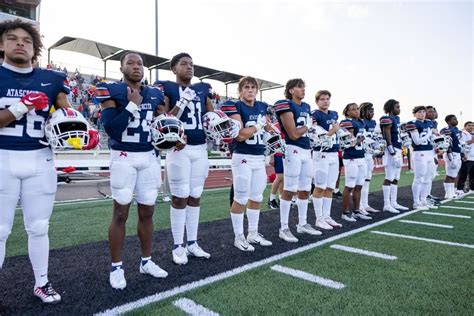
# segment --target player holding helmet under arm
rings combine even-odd
[[[373,154],[365,152],[365,157],[366,167],[365,180],[361,192],[360,209],[369,212],[375,213],[380,211],[371,207],[368,202],[368,197],[370,189],[370,182],[372,178],[374,166],[374,159]],[[373,104],[369,102],[365,102],[360,105],[359,109],[360,113],[360,117],[363,121],[365,129],[365,137],[369,138],[373,138],[376,128],[377,121],[373,120],[374,115],[374,111]]]
[[[279,237],[288,242],[299,242],[289,229],[288,224],[292,196],[297,192],[298,221],[297,228],[297,233],[306,233],[312,235],[320,235],[321,233],[310,226],[307,222],[308,197],[311,186],[312,167],[310,145],[310,141],[308,136],[308,132],[312,127],[312,119],[310,115],[310,105],[302,101],[305,95],[305,85],[303,79],[291,79],[286,83],[285,90],[285,100],[277,101],[274,106],[276,114],[286,141],[286,145],[284,163],[284,189],[280,201],[280,217],[281,227],[279,231]]]
[[[197,239],[200,209],[200,198],[204,188],[204,182],[208,175],[209,167],[207,152],[206,135],[203,128],[202,119],[203,114],[209,111],[215,111],[211,101],[212,95],[210,84],[202,82],[191,84],[194,73],[194,65],[191,56],[185,52],[176,55],[171,59],[170,66],[171,71],[176,75],[176,82],[166,81],[158,81],[154,84],[162,89],[165,95],[166,111],[176,116],[184,123],[187,145],[182,149],[178,149],[168,152],[166,159],[166,165],[172,197],[172,201],[170,209],[171,228],[174,242],[174,248],[172,252],[173,262],[179,265],[187,264],[189,256],[205,259],[210,258],[210,254],[204,251],[197,243]],[[182,246],[186,227],[187,242],[186,249]]]
[[[408,210],[408,208],[400,205],[397,202],[398,188],[398,181],[400,176],[403,160],[401,147],[402,147],[399,128],[400,122],[399,113],[400,115],[400,106],[399,102],[393,99],[389,99],[384,105],[384,111],[387,115],[380,117],[380,124],[384,138],[387,142],[387,146],[384,153],[383,162],[385,169],[385,178],[383,185],[384,206],[383,210],[393,213],[399,213],[399,210]]]
[[[317,147],[313,148],[313,182],[315,186],[313,193],[313,205],[316,215],[316,227],[328,230],[330,230],[334,227],[342,227],[342,225],[333,220],[330,216],[334,187],[335,189],[339,171],[339,159],[338,155],[339,147],[336,134],[339,130],[338,115],[336,111],[329,110],[331,94],[328,90],[319,90],[316,94],[315,98],[318,109],[312,112],[313,121],[320,127],[326,131],[326,137],[331,140],[329,147]]]
[[[123,74],[123,82],[100,83],[97,88],[96,95],[101,104],[102,110],[102,119],[105,130],[109,136],[109,145],[111,149],[110,184],[114,202],[112,219],[109,229],[109,245],[112,263],[109,278],[110,285],[116,289],[122,289],[126,287],[126,282],[122,260],[122,251],[125,238],[125,227],[134,193],[138,206],[138,223],[137,227],[141,248],[141,261],[139,267],[140,273],[149,274],[158,278],[165,278],[168,274],[151,260],[152,246],[153,218],[154,207],[161,182],[161,167],[156,160],[156,154],[151,142],[150,126],[155,115],[164,109],[159,110],[159,105],[163,105],[164,97],[161,91],[153,87],[140,85],[144,75],[142,58],[137,52],[129,51],[121,55],[120,69]]]
[[[455,189],[455,182],[462,164],[461,157],[461,150],[460,143],[461,133],[457,127],[458,123],[456,116],[452,114],[445,116],[445,122],[449,125],[440,131],[441,134],[447,135],[451,137],[451,145],[448,150],[448,151],[443,154],[443,158],[445,163],[446,176],[443,184],[445,191],[445,198],[452,199],[462,197],[463,194],[456,194]]]
[[[33,269],[35,281],[33,293],[45,303],[58,303],[62,298],[53,288],[48,278],[49,244],[48,229],[57,187],[57,176],[53,161],[53,154],[51,148],[47,146],[45,135],[45,122],[53,106],[57,109],[70,107],[67,98],[69,87],[65,85],[66,75],[62,73],[33,67],[33,62],[37,61],[43,46],[38,30],[30,23],[17,19],[0,22],[0,55],[4,60],[0,70],[0,199],[2,206],[0,212],[0,269],[4,263],[6,242],[12,228],[17,204],[20,200],[23,213],[25,227],[28,237],[28,254]]]
[[[433,134],[437,135],[439,134],[438,127],[438,121],[437,123],[438,114],[436,109],[434,106],[428,105],[426,108],[426,119],[431,121],[432,129]],[[440,203],[441,198],[431,195],[432,183],[434,181],[430,181],[427,188],[428,192],[428,201],[430,205],[435,205]],[[433,168],[428,170],[431,175],[433,180],[436,176],[438,165],[437,153],[437,149],[433,149],[433,157],[434,165],[429,165]]]
[[[266,116],[268,105],[262,102],[256,101],[256,97],[258,90],[258,84],[255,78],[246,76],[240,79],[238,86],[238,90],[240,97],[240,101],[228,101],[222,106],[222,110],[232,119],[239,121],[241,128],[238,135],[233,141],[232,168],[234,196],[230,212],[235,237],[234,244],[237,248],[243,251],[254,251],[255,249],[250,243],[266,246],[272,246],[271,242],[258,233],[258,227],[261,203],[266,185],[265,153],[265,145],[263,139],[264,130],[267,125]],[[243,223],[245,210],[248,218],[248,235],[245,239]]]

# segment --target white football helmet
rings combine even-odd
[[[333,139],[335,139],[331,136],[327,136],[327,131],[322,127],[318,125],[313,125],[313,127],[309,132],[309,137],[311,145],[313,148],[317,147],[321,147],[320,151],[325,150],[332,148],[334,144]]]
[[[438,149],[443,151],[447,151],[451,145],[451,138],[449,135],[443,134],[437,134],[439,135],[432,134],[430,139],[431,143],[435,149]]]
[[[344,128],[340,128],[336,133],[338,138],[341,149],[345,149],[354,146],[354,137],[351,132]]]
[[[215,110],[212,112],[207,112],[202,116],[202,120],[203,128],[208,139],[213,140],[223,140],[224,142],[228,142],[236,136],[234,132],[236,130],[235,123],[239,121],[231,120],[222,110]]]
[[[401,123],[399,128],[400,138],[401,139],[402,147],[408,148],[409,147],[412,145],[412,141],[410,137],[408,132],[412,129],[410,124],[410,128],[407,128],[407,123]]]
[[[162,149],[160,150],[169,149],[175,147],[178,143],[184,144],[186,143],[185,138],[184,126],[183,122],[176,117],[170,114],[165,113],[160,115],[155,118],[150,126],[152,141],[152,145],[157,149]]]
[[[461,153],[465,154],[469,154],[471,150],[471,146],[469,145],[464,141],[460,141],[460,145]]]
[[[385,149],[386,145],[386,141],[382,138],[373,136],[371,137],[366,137],[362,143],[364,151],[369,154],[374,155],[379,155],[383,153]]]
[[[48,142],[52,149],[59,150],[65,150],[76,149],[80,150],[85,149],[92,149],[97,146],[99,139],[99,135],[97,131],[92,128],[80,112],[71,108],[61,108],[52,113],[45,126],[45,135]]]
[[[271,127],[273,128],[269,131],[265,131],[263,134],[263,140],[265,144],[265,155],[270,155],[276,153],[280,153],[284,154],[285,150],[285,142],[284,140],[274,126]]]

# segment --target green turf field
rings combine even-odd
[[[77,204],[56,205],[51,218],[49,231],[50,243],[50,248],[54,249],[97,241],[106,240],[112,212],[112,200],[107,200]],[[229,188],[217,190],[205,191],[202,196],[201,203],[202,208],[200,222],[206,222],[229,217]],[[13,230],[7,242],[7,257],[27,254],[27,236],[23,226],[23,219],[21,210],[17,210]],[[157,203],[154,216],[155,230],[169,228],[170,224],[169,215],[169,203]],[[127,235],[136,235],[137,212],[132,210],[137,207],[132,205],[127,224]],[[384,174],[375,174],[371,182],[371,191],[381,190]],[[413,178],[413,173],[404,171],[400,181],[400,186],[410,185]],[[269,185],[264,194],[264,203],[262,210],[267,210],[266,204],[270,191]],[[341,177],[340,189],[344,187],[344,178]]]
[[[472,315],[474,304],[472,300],[474,284],[474,249],[392,237],[375,234],[370,231],[381,231],[474,245],[474,220],[427,215],[418,212],[401,219],[451,225],[452,229],[406,224],[396,220],[368,230],[240,274],[210,285],[205,286],[131,312],[132,315],[180,315],[184,313],[172,304],[179,298],[187,298],[216,313],[228,315],[302,315],[323,314],[370,315],[401,314]],[[276,264],[306,272],[345,284],[345,289],[333,289],[271,270],[271,266]],[[330,248],[334,244],[349,246],[377,252],[398,257],[392,261],[347,252]],[[459,203],[451,202],[432,212],[474,216],[474,208],[470,210],[449,209],[449,206],[470,206]]]

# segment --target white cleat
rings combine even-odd
[[[353,213],[353,217],[357,219],[367,220],[371,220],[372,219],[367,212],[363,210],[359,210],[359,211]]]
[[[299,225],[296,225],[297,231],[297,233],[301,234],[305,233],[306,234],[317,236],[315,235],[322,235],[322,232],[319,231],[315,229],[308,224],[301,225],[297,224]]]
[[[350,213],[343,213],[341,217],[341,219],[349,222],[355,222],[357,221],[352,212],[348,212]]]
[[[438,209],[438,206],[437,206],[432,203],[428,201],[424,201],[422,202],[424,206],[428,207],[430,209]]]
[[[247,240],[249,243],[258,244],[262,246],[272,246],[272,242],[264,238],[263,235],[257,232],[249,232],[248,237],[247,235]]]
[[[279,229],[279,238],[280,238],[288,242],[294,242],[294,243],[298,242],[298,239],[293,235],[289,229],[290,228],[287,228],[283,229]]]
[[[421,202],[417,203],[414,203],[413,205],[413,209],[420,211],[425,211],[429,210],[429,207]]]
[[[384,206],[383,209],[384,212],[388,212],[396,214],[400,213],[399,210],[396,209],[391,206]]]
[[[374,207],[368,206],[364,208],[364,210],[370,213],[377,213],[382,211],[372,208]]]
[[[253,251],[256,249],[251,245],[250,245],[243,234],[240,234],[235,236],[234,245],[236,247],[240,250],[245,251]]]
[[[148,262],[144,265],[140,264],[140,267],[139,272],[143,274],[147,274],[152,276],[156,278],[166,278],[169,274],[152,261],[148,259]]]
[[[404,211],[408,211],[409,209],[410,208],[401,205],[397,203],[392,203],[391,206],[397,210]]]
[[[329,216],[327,217],[325,217],[324,220],[330,225],[334,228],[342,228],[343,225],[337,222]]]
[[[122,290],[126,287],[127,284],[124,275],[124,270],[120,267],[114,270],[115,271],[110,272],[109,281],[112,288]]]
[[[331,230],[333,229],[333,225],[332,227],[329,223],[328,224],[324,218],[321,218],[316,220],[315,227],[320,228],[326,230]]]
[[[199,246],[197,242],[194,242],[192,245],[188,245],[186,248],[186,255],[188,256],[192,256],[201,259],[208,259],[212,256],[210,254],[206,252]]]
[[[459,199],[461,199],[466,195],[463,190],[456,190],[455,195],[456,193],[456,198]]]
[[[55,291],[50,282],[47,282],[44,286],[40,287],[35,287],[34,290],[33,295],[41,299],[43,303],[48,304],[53,304],[57,303],[61,301],[61,296]]]
[[[185,249],[184,249],[181,245],[176,248],[172,250],[172,252],[173,262],[178,265],[183,265],[187,264],[188,260]]]

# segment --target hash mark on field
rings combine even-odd
[[[428,226],[444,228],[451,228],[452,230],[453,226],[452,225],[448,225],[438,224],[426,222],[415,221],[407,220],[399,220],[399,222],[401,222],[411,224],[415,224]]]
[[[193,301],[184,297],[173,302],[173,305],[190,315],[209,316],[218,316],[219,314],[212,311],[208,309],[201,305],[197,304]]]
[[[323,286],[332,288],[337,289],[342,289],[346,286],[344,284],[328,279],[308,273],[303,271],[290,268],[279,265],[275,265],[271,267],[271,270],[275,271],[295,277],[301,279],[311,282],[316,283]]]
[[[472,207],[467,207],[451,206],[442,206],[442,208],[453,209],[468,210],[472,210],[470,211],[474,210],[474,208]],[[457,200],[456,202],[458,202]]]
[[[330,248],[341,250],[348,252],[365,255],[368,256],[375,257],[388,260],[395,260],[398,258],[395,256],[388,255],[381,253],[375,252],[357,248],[346,246],[335,244],[330,246]]]
[[[460,218],[469,219],[472,217],[470,216],[461,215],[449,214],[444,213],[430,212],[422,212],[422,214],[432,215],[441,216],[449,217]]]
[[[447,241],[432,239],[414,236],[393,233],[380,231],[371,231],[371,233],[373,233],[387,236],[403,238],[408,239],[424,241],[441,244],[453,246],[457,246],[461,247],[474,249],[474,245]]]
[[[453,202],[458,203],[463,203],[470,204],[474,204],[474,201],[467,201],[461,200],[457,200]]]

